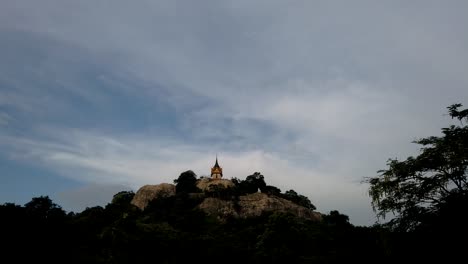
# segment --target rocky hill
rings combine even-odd
[[[162,183],[157,185],[145,185],[139,189],[133,198],[131,202],[134,205],[143,210],[147,206],[149,202],[155,199],[173,196],[177,193],[176,192],[175,185],[166,183]]]
[[[198,180],[196,184],[196,185],[200,190],[205,191],[209,190],[211,186],[219,186],[223,188],[234,187],[234,183],[230,180],[224,179],[220,179],[214,180],[207,178],[203,178],[199,180]]]
[[[224,200],[216,198],[206,198],[197,207],[210,215],[216,215],[220,220],[230,216],[243,218],[256,217],[268,212],[273,212],[290,213],[298,217],[304,218],[317,221],[320,221],[322,217],[320,213],[316,212],[302,206],[297,205],[285,199],[272,195],[270,196],[263,193],[254,193],[238,197],[238,201],[230,200]]]
[[[243,218],[256,217],[269,212],[275,212],[290,213],[298,217],[318,221],[322,219],[321,214],[277,196],[258,192],[239,196],[232,199],[224,199],[209,197],[205,197],[197,207],[209,215],[215,216],[222,221],[228,217]],[[166,183],[155,185],[146,185],[140,188],[136,193],[131,203],[143,210],[151,200],[166,197],[174,196],[176,193],[175,185]],[[220,188],[226,188],[233,187],[234,183],[229,180],[219,180],[201,179],[197,181],[197,187],[203,191],[209,190],[211,186],[216,185]],[[202,198],[205,195],[201,194]]]

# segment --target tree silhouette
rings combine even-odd
[[[305,207],[312,210],[315,210],[316,208],[306,196],[298,194],[298,193],[293,190],[289,190],[284,193],[283,198],[287,199],[297,204]]]
[[[52,200],[47,196],[34,197],[30,202],[25,204],[25,208],[26,212],[30,217],[43,220],[47,219],[52,220],[50,219],[61,218],[66,215],[60,206],[52,202]]]
[[[442,129],[442,136],[433,136],[417,140],[413,142],[422,145],[421,152],[417,157],[410,156],[405,160],[389,159],[387,169],[378,171],[380,175],[365,180],[370,184],[369,193],[372,199],[372,205],[379,217],[384,217],[391,212],[397,216],[389,222],[390,227],[402,230],[415,230],[421,227],[434,224],[439,221],[441,214],[450,215],[458,207],[457,214],[466,214],[468,192],[467,179],[468,157],[468,127],[466,123],[468,119],[468,110],[459,110],[461,103],[447,107],[450,116],[461,121],[459,126],[452,125]],[[456,207],[452,206],[457,203]]]
[[[199,188],[196,187],[197,178],[196,174],[193,171],[189,170],[180,174],[180,175],[174,182],[176,185],[176,193],[191,193],[200,192]]]

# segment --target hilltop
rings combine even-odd
[[[295,216],[319,222],[322,218],[320,213],[312,211],[311,206],[307,207],[295,203],[294,197],[300,197],[297,195],[292,195],[294,191],[289,191],[290,196],[276,192],[266,192],[267,188],[251,188],[254,193],[241,193],[239,190],[241,183],[225,179],[216,179],[205,178],[196,180],[195,184],[199,191],[188,194],[199,202],[196,208],[201,210],[210,216],[214,216],[219,220],[223,221],[230,217],[241,218],[257,217],[267,213],[289,213]],[[140,188],[136,193],[131,203],[142,210],[152,201],[156,199],[163,199],[174,196],[177,194],[175,185],[166,183],[155,185],[146,185]],[[257,177],[259,181],[263,180],[258,174]],[[184,173],[190,175],[193,173],[189,171]]]

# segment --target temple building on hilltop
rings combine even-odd
[[[214,166],[215,167],[211,168],[211,178],[214,179],[221,179],[223,175],[222,170],[223,169],[219,166],[218,161],[216,156],[216,161]]]

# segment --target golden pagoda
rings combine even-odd
[[[222,170],[223,169],[219,166],[218,162],[217,157],[216,155],[216,160],[215,164],[213,168],[211,168],[211,178],[214,179],[221,179],[223,175]]]

